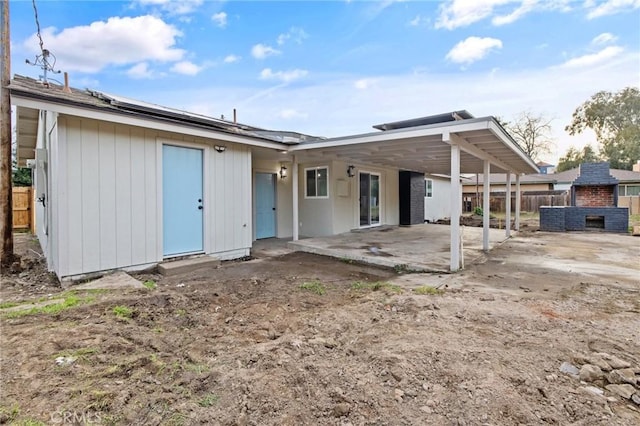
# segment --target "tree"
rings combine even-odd
[[[573,114],[572,122],[564,129],[572,135],[581,133],[587,128],[592,129],[595,133],[600,146],[600,151],[604,159],[609,161],[612,168],[631,170],[633,164],[640,160],[640,90],[636,87],[627,87],[616,93],[601,91],[597,93],[577,108]]]
[[[29,168],[18,167],[13,169],[12,182],[13,186],[32,186],[32,182],[31,169]]]
[[[590,145],[586,145],[581,151],[572,146],[568,150],[564,156],[560,158],[555,172],[560,172],[576,168],[583,163],[596,162],[600,160],[598,155]]]
[[[551,120],[542,114],[536,115],[529,111],[524,111],[519,114],[513,123],[506,123],[506,128],[525,153],[534,160],[539,160],[541,155],[551,152],[553,141],[551,137]]]

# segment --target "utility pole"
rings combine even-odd
[[[14,260],[12,226],[12,191],[11,184],[12,178],[11,133],[11,109],[9,89],[10,77],[10,36],[9,13],[9,0],[2,0],[2,6],[0,10],[0,116],[0,272],[6,272]]]

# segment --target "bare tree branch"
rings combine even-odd
[[[551,136],[551,123],[553,120],[541,114],[536,115],[529,111],[523,111],[518,115],[514,121],[506,124],[506,128],[526,154],[535,160],[539,160],[541,155],[551,152],[554,142]]]

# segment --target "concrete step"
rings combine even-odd
[[[632,231],[632,235],[635,236],[640,236],[640,226],[633,226]]]
[[[203,268],[215,268],[220,264],[220,260],[209,256],[204,256],[202,257],[198,257],[172,261],[166,261],[159,264],[158,269],[159,273],[165,276],[171,276],[188,273]]]

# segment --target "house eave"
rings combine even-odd
[[[161,118],[119,110],[99,107],[92,107],[88,105],[65,100],[53,100],[49,97],[22,92],[12,88],[11,95],[11,102],[13,106],[29,108],[37,110],[46,110],[63,114],[112,122],[120,124],[130,125],[212,139],[233,143],[238,143],[247,145],[281,150],[286,149],[287,145],[282,143],[266,140],[257,136],[211,128],[206,126],[190,123],[186,124],[166,118]]]

